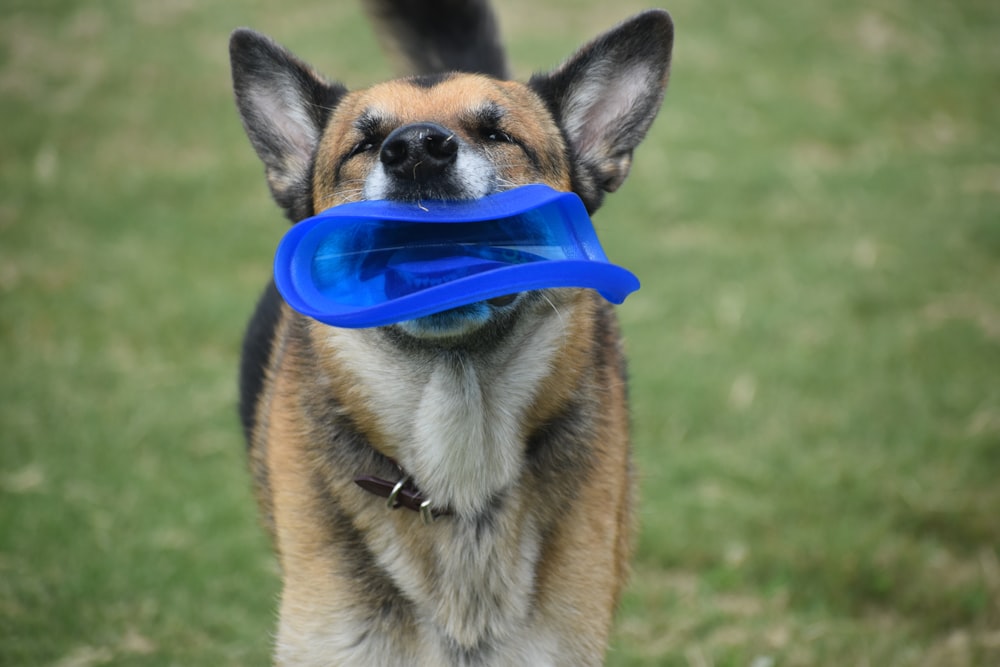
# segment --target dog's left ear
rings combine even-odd
[[[532,77],[529,84],[547,103],[566,134],[579,169],[577,187],[590,208],[596,208],[605,192],[612,192],[620,186],[629,172],[633,151],[644,137],[659,110],[668,81],[673,37],[673,23],[669,14],[662,10],[651,10],[633,17],[587,44],[553,72]]]
[[[311,188],[310,182],[313,156],[331,112],[346,91],[343,86],[327,81],[306,64],[264,35],[245,28],[234,31],[230,40],[231,69],[236,102],[248,137],[265,166],[272,195],[293,222],[312,215]]]

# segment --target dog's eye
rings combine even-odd
[[[483,139],[490,142],[501,143],[516,143],[513,137],[509,134],[496,128],[487,128],[482,131]]]
[[[349,159],[358,155],[372,151],[376,146],[376,142],[368,138],[366,138],[359,142],[350,150],[345,159]]]

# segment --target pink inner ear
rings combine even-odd
[[[564,116],[567,133],[581,157],[599,161],[605,157],[608,151],[616,152],[614,146],[622,124],[627,117],[657,83],[650,67],[636,63],[617,76],[602,68],[576,86],[571,93]]]
[[[307,167],[315,146],[319,139],[317,130],[303,108],[304,102],[289,88],[267,88],[256,90],[253,102],[260,116],[268,119],[289,150],[288,158],[294,163],[295,167]]]

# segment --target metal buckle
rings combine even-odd
[[[389,509],[396,509],[400,507],[402,503],[397,500],[399,494],[409,479],[409,477],[402,477],[395,485],[387,498],[387,502],[386,504]]]
[[[427,499],[420,504],[420,513],[422,521],[424,525],[429,525],[435,521],[436,519],[431,508],[431,500]]]

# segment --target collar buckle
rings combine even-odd
[[[445,509],[435,509],[431,500],[425,497],[421,491],[416,487],[410,476],[405,474],[398,481],[394,482],[382,478],[364,475],[353,479],[356,485],[368,492],[386,499],[386,508],[393,510],[403,507],[420,514],[423,524],[428,526],[441,516],[451,515],[452,511]]]

